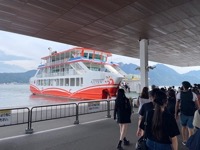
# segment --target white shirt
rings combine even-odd
[[[138,114],[143,104],[150,102],[152,101],[149,99],[147,99],[139,97],[138,98],[139,103]]]
[[[194,116],[193,122],[193,126],[200,128],[200,115],[198,111],[199,110],[196,110]]]
[[[193,97],[193,101],[194,101],[198,100],[197,95],[193,92],[192,91]],[[176,99],[179,100],[180,100],[180,93],[182,92],[180,92],[176,95]]]

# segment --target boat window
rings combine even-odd
[[[81,78],[81,87],[83,84],[83,78]]]
[[[46,83],[46,79],[44,79],[44,86],[48,85]]]
[[[88,53],[84,53],[84,57],[87,58],[88,58]]]
[[[40,80],[37,80],[37,85],[40,85]]]
[[[106,57],[104,56],[102,56],[102,61],[106,62]]]
[[[41,86],[43,86],[43,80],[41,80]]]
[[[64,80],[62,79],[60,79],[60,86],[63,86],[64,84]]]
[[[56,79],[56,86],[59,86],[59,79]]]
[[[48,79],[48,86],[50,86],[50,79]]]
[[[80,86],[80,79],[78,78],[76,78],[76,86]]]
[[[53,86],[53,79],[51,79],[50,82],[50,86]]]
[[[69,78],[65,78],[65,86],[69,86]]]
[[[70,86],[75,86],[75,78],[70,78]]]
[[[93,59],[93,54],[91,53],[89,53],[89,59]]]
[[[100,60],[100,55],[99,54],[95,54],[95,57],[93,58]]]

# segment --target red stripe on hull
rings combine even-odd
[[[108,88],[98,87],[90,89],[81,90],[79,93],[79,91],[74,93],[71,93],[65,90],[61,89],[51,88],[53,89],[46,89],[41,91],[37,88],[36,87],[31,85],[30,88],[30,90],[33,94],[53,96],[63,97],[79,99],[92,99],[90,100],[98,99],[102,99],[103,97],[103,90],[107,89],[109,92],[111,96],[116,96],[116,92],[118,89],[118,87],[110,87]]]

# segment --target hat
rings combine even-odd
[[[189,89],[187,88],[192,87],[190,83],[191,82],[185,81],[183,81],[182,84],[184,88]]]

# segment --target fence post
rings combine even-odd
[[[74,123],[75,124],[79,124],[79,107],[77,103],[76,106],[76,119]]]
[[[30,110],[28,107],[28,128],[26,128],[25,133],[28,134],[32,134],[33,133],[33,129],[31,129],[32,123],[32,108],[30,112]]]
[[[107,116],[105,117],[110,118],[111,118],[110,111],[110,100],[107,100]]]

